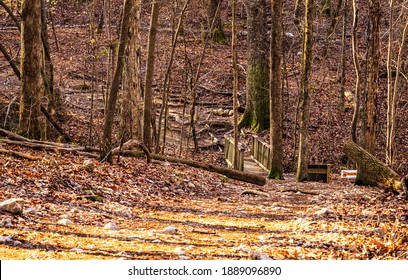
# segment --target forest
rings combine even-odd
[[[203,0],[0,0],[0,260],[95,260],[100,259],[141,260],[408,260],[408,0]]]

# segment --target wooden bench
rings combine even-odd
[[[330,183],[330,178],[331,168],[330,164],[309,164],[308,167],[308,181],[314,181],[321,182]]]
[[[233,139],[227,136],[224,136],[225,140],[224,151],[226,161],[229,168],[234,168],[235,148]],[[244,171],[244,149],[238,145],[238,170],[243,171]]]

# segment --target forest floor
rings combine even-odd
[[[329,184],[314,182],[297,183],[294,177],[292,163],[295,148],[293,143],[296,103],[296,82],[300,62],[301,36],[293,30],[286,28],[296,36],[289,40],[288,60],[284,109],[284,146],[285,180],[270,180],[262,187],[230,179],[221,175],[179,164],[153,160],[149,165],[141,158],[115,158],[114,164],[103,163],[81,156],[55,151],[34,150],[15,145],[0,143],[1,148],[21,152],[40,158],[37,162],[0,154],[0,202],[14,198],[19,199],[23,210],[21,216],[0,211],[0,259],[251,259],[263,254],[273,259],[408,259],[408,203],[402,198],[377,187],[355,186],[352,180],[339,178],[339,170],[354,167],[342,154],[342,141],[346,138],[352,114],[351,91],[355,81],[350,77],[347,84],[348,93],[345,112],[338,111],[337,56],[321,59],[316,54],[311,112],[311,156],[314,161],[332,164],[331,180]],[[74,139],[77,145],[98,144],[103,114],[103,83],[98,84],[94,112],[94,134],[89,137],[90,91],[91,55],[89,51],[89,37],[85,25],[68,28],[57,26],[60,51],[53,54],[57,85],[63,94],[66,112],[63,126]],[[232,103],[230,96],[216,93],[231,91],[230,50],[229,45],[211,44],[204,61],[198,101],[208,103],[198,107],[199,130],[203,130],[202,146],[208,146],[195,154],[183,151],[185,157],[225,166],[220,142],[214,146],[209,131],[219,139],[231,126],[209,127],[207,121],[233,122],[229,113]],[[18,100],[14,98],[19,91],[19,81],[0,55],[0,126],[12,130],[18,120]],[[195,62],[200,54],[201,41],[192,37],[188,38],[189,70],[185,68],[182,51],[176,58],[173,77],[179,89],[185,87],[182,81],[184,70],[194,77]],[[169,43],[172,37],[159,29],[156,80],[160,80],[167,65]],[[396,139],[400,147],[396,167],[400,175],[407,172],[408,136],[401,132]],[[19,48],[19,34],[14,28],[0,29],[3,44],[17,57]],[[245,92],[245,32],[239,32],[240,92]],[[171,108],[170,139],[179,127],[174,119],[180,119],[180,106]],[[177,136],[166,145],[166,155],[178,155]],[[106,41],[97,41],[101,64],[106,60]],[[380,97],[380,115],[384,117],[384,90]],[[339,52],[339,44],[332,44],[331,53]],[[408,122],[401,122],[400,131],[406,131]],[[317,41],[320,51],[323,45],[320,36]],[[379,142],[384,143],[384,135],[379,133]],[[353,72],[350,58],[348,63],[349,73]],[[385,118],[381,117],[379,127],[383,127]],[[408,111],[406,105],[402,109],[401,116]],[[105,69],[100,69],[100,75],[106,75]],[[51,37],[51,44],[55,49],[55,42]],[[325,30],[321,25],[316,30]],[[249,137],[252,132],[244,131]],[[260,136],[268,135],[266,130]]]
[[[4,212],[0,213],[0,259],[244,259],[248,259],[260,252],[274,259],[408,259],[408,208],[403,199],[376,187],[358,187],[347,179],[341,179],[335,174],[329,184],[312,182],[296,183],[293,175],[287,174],[284,181],[269,180],[266,185],[261,187],[229,179],[217,174],[173,163],[154,161],[148,166],[142,159],[124,158],[112,165],[95,161],[93,170],[84,162],[86,158],[49,152],[27,150],[23,151],[42,158],[33,162],[4,156],[0,157],[0,201],[12,198],[22,198],[23,215],[17,216]]]

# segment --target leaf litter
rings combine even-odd
[[[220,175],[181,165],[154,161],[148,166],[142,159],[122,158],[120,164],[94,164],[93,169],[81,168],[85,159],[69,155],[61,156],[47,152],[35,151],[42,159],[40,163],[7,157],[0,157],[0,201],[16,198],[23,209],[21,215],[0,211],[0,255],[5,259],[249,259],[408,259],[408,207],[401,197],[396,197],[377,187],[358,187],[334,174],[330,184],[313,182],[296,183],[292,175],[283,181],[269,180],[267,184],[248,195],[241,194],[254,188],[249,184],[232,180]],[[89,194],[98,195],[101,201],[88,199]],[[299,192],[286,192],[295,188]]]

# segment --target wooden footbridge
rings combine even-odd
[[[250,152],[245,150],[239,143],[238,152],[238,170],[262,176],[268,176],[271,164],[269,156],[270,154],[270,149],[268,144],[262,141],[256,136],[252,136],[252,143]],[[229,167],[233,168],[234,159],[235,145],[233,140],[229,136],[225,136],[225,140],[224,151],[226,161]]]
[[[266,143],[262,141],[256,136],[252,136],[251,147],[251,151],[245,151],[239,144],[238,155],[238,170],[258,175],[267,177],[272,165],[270,155],[270,146]],[[330,164],[308,164],[308,181],[321,181],[326,183],[330,182]],[[234,141],[229,137],[225,135],[225,144],[224,148],[225,156],[228,166],[232,169],[234,161],[234,154],[235,150]]]

